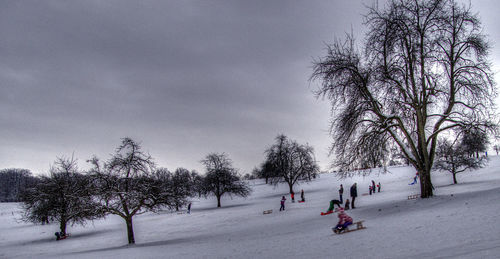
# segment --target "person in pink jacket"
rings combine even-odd
[[[340,208],[338,208],[337,211],[338,211],[338,215],[339,221],[337,225],[334,230],[335,233],[339,233],[344,230],[348,228],[347,227],[353,223],[353,219],[345,213],[344,209]]]

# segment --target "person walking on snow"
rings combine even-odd
[[[291,194],[291,198],[293,204],[294,202],[294,193],[292,190]]]
[[[381,187],[381,183],[379,182],[377,186],[378,188],[378,192],[380,192]]]
[[[418,176],[418,172],[417,170],[416,174],[413,179],[413,182],[408,185],[413,185],[417,183]]]
[[[344,209],[340,208],[338,210],[338,216],[339,220],[334,230],[334,232],[338,234],[345,230],[346,230],[349,225],[353,224],[353,219],[345,213]]]
[[[191,207],[192,203],[189,203],[187,209],[187,213],[190,214]]]
[[[376,185],[374,180],[372,180],[372,191],[374,195],[376,189]]]
[[[369,185],[369,195],[372,195],[372,185]]]
[[[351,208],[354,209],[355,209],[355,199],[357,196],[357,183],[355,183],[351,186],[350,190],[351,202]]]
[[[305,202],[305,198],[303,189],[301,189],[301,201],[304,202]]]
[[[343,204],[343,193],[344,189],[342,184],[340,184],[339,194],[340,198],[340,203]]]
[[[285,202],[286,200],[285,196],[282,196],[281,203],[280,211],[285,210]]]

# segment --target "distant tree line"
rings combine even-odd
[[[129,138],[123,138],[121,143],[107,160],[102,160],[95,156],[86,161],[92,166],[89,170],[78,169],[77,160],[73,157],[57,157],[50,169],[48,175],[34,176],[27,169],[5,169],[0,171],[0,186],[2,201],[23,201],[23,221],[43,224],[58,223],[61,235],[65,235],[68,226],[76,224],[84,225],[88,222],[112,214],[121,217],[124,221],[127,231],[128,243],[135,243],[133,224],[134,216],[149,212],[157,212],[163,209],[178,211],[189,203],[192,197],[204,197],[215,196],[218,208],[222,206],[222,197],[235,195],[245,197],[252,191],[244,179],[257,178],[266,178],[266,183],[273,184],[286,183],[292,193],[293,187],[301,181],[309,181],[317,177],[318,167],[314,158],[313,148],[306,144],[301,144],[283,135],[277,135],[275,143],[265,150],[265,159],[261,168],[257,168],[243,179],[226,153],[209,153],[201,162],[205,168],[205,174],[201,175],[196,172],[181,167],[172,172],[166,168],[157,166],[151,155],[143,151],[141,144]]]
[[[9,169],[4,169],[0,170],[0,202],[17,202],[21,201],[21,194],[27,189],[33,186],[38,182],[38,178],[34,177],[30,171],[26,169],[11,168]]]
[[[44,224],[52,222],[59,223],[61,235],[65,235],[68,225],[78,224],[85,225],[88,221],[104,217],[110,214],[122,217],[126,225],[129,245],[135,243],[133,224],[134,216],[149,212],[157,212],[162,209],[178,210],[189,203],[189,198],[195,196],[202,197],[215,196],[217,200],[217,206],[221,208],[221,197],[225,195],[235,195],[246,197],[251,191],[246,182],[242,181],[231,161],[226,154],[211,153],[202,162],[205,166],[207,175],[200,175],[195,171],[179,168],[172,172],[165,168],[157,167],[150,155],[143,151],[139,143],[129,138],[123,138],[121,144],[107,161],[102,161],[98,158],[94,157],[88,161],[92,166],[90,170],[84,171],[77,168],[77,159],[63,157],[57,158],[50,170],[49,175],[45,176],[34,177],[26,170],[9,169],[2,172],[3,179],[23,188],[15,188],[5,197],[12,197],[12,201],[23,201],[24,212],[23,217],[25,221]]]

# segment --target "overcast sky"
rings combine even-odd
[[[277,134],[282,133],[301,143],[308,143],[314,147],[320,165],[324,171],[331,160],[327,155],[330,139],[328,134],[330,106],[327,101],[316,100],[312,92],[317,84],[308,82],[313,58],[325,55],[325,44],[352,30],[359,40],[363,39],[362,15],[367,10],[362,6],[373,1],[207,1],[107,1],[17,1],[2,0],[0,6],[0,168],[26,168],[37,174],[46,173],[57,156],[76,156],[81,168],[87,168],[86,161],[94,154],[103,159],[108,159],[123,137],[130,137],[142,143],[144,149],[154,157],[158,165],[173,170],[179,166],[204,172],[199,161],[210,152],[225,152],[243,173],[248,173],[264,159],[264,150],[272,144]],[[479,13],[493,46],[491,57],[495,70],[500,70],[499,2],[492,0],[473,0],[472,5]]]

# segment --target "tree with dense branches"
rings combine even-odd
[[[100,203],[100,208],[107,213],[117,215],[124,219],[127,229],[128,243],[131,244],[135,243],[133,227],[133,217],[137,215],[151,211],[155,212],[164,207],[175,208],[176,204],[182,204],[186,197],[182,194],[173,192],[172,174],[166,170],[155,170],[155,165],[151,156],[143,151],[141,145],[135,141],[129,138],[124,138],[109,161],[102,163],[95,157],[89,161],[93,166],[90,172],[92,174],[96,188],[96,196]]]
[[[282,134],[281,134],[276,137],[276,143],[266,150],[266,160],[263,164],[266,170],[270,171],[269,176],[270,174],[271,179],[270,183],[276,185],[281,182],[286,182],[289,187],[289,192],[293,193],[293,187],[300,180],[310,181],[312,177],[316,176],[319,168],[314,158],[314,151],[312,147],[308,145],[302,145]]]
[[[437,158],[434,167],[435,169],[444,171],[448,172],[452,174],[453,181],[454,185],[458,183],[457,178],[457,174],[464,172],[468,170],[481,168],[486,164],[487,158],[482,156],[478,157],[472,156],[468,154],[466,145],[463,143],[464,139],[461,141],[457,141],[457,138],[454,142],[444,139],[438,143],[437,152]]]
[[[235,195],[243,197],[246,197],[250,194],[251,190],[245,182],[241,180],[237,173],[237,169],[233,168],[232,161],[223,153],[210,153],[200,162],[206,167],[206,174],[203,180],[202,187],[202,191],[205,196],[214,195],[217,200],[217,207],[221,207],[221,197],[226,194],[230,195]]]
[[[328,47],[327,55],[315,61],[311,80],[318,80],[322,83],[315,95],[330,99],[332,107],[332,120],[331,131],[333,138],[331,153],[337,157],[335,165],[346,171],[357,167],[369,158],[368,154],[381,148],[380,142],[397,147],[420,174],[421,198],[433,196],[433,187],[430,173],[435,159],[438,136],[457,128],[478,128],[484,131],[495,130],[494,100],[496,92],[488,58],[489,45],[482,31],[479,19],[468,6],[462,5],[453,0],[390,0],[383,9],[376,5],[370,8],[365,20],[368,30],[365,44],[360,52],[357,48],[353,36],[349,34],[345,42],[338,41]]]
[[[24,210],[23,219],[27,221],[44,224],[52,221],[59,222],[60,232],[64,235],[66,235],[67,224],[79,224],[84,225],[86,221],[96,219],[104,216],[104,211],[99,208],[94,200],[90,181],[89,177],[80,173],[77,166],[77,160],[73,158],[66,158],[62,157],[57,159],[51,168],[49,176],[42,176],[37,184],[33,187],[26,190],[23,195],[23,206]]]

